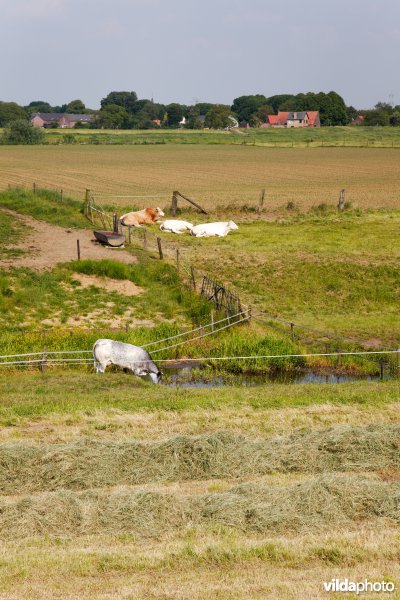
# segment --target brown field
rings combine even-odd
[[[173,189],[177,189],[199,201],[207,208],[223,205],[257,205],[260,188],[267,188],[266,208],[277,208],[291,201],[304,208],[323,203],[337,203],[338,193],[341,188],[347,188],[347,198],[355,208],[399,208],[400,167],[400,155],[397,149],[340,148],[276,149],[246,146],[172,145],[153,146],[78,146],[0,147],[0,189],[6,189],[8,185],[31,187],[33,182],[42,188],[63,189],[64,193],[79,199],[83,197],[86,188],[92,189],[98,200],[102,199],[101,194],[128,196],[156,196],[152,198],[103,198],[107,202],[137,205],[150,204],[168,206]]]

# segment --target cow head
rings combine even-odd
[[[150,372],[148,373],[150,380],[155,384],[156,384],[160,383],[162,376],[162,372],[160,371],[156,372],[158,373]]]
[[[165,216],[165,214],[160,207],[158,207],[154,210],[156,210],[157,219],[159,217],[161,217]]]
[[[228,224],[229,229],[232,230],[238,230],[239,228],[233,221],[229,221]]]

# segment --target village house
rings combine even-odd
[[[289,128],[310,127],[320,127],[319,111],[299,111],[285,112],[281,111],[276,115],[268,115],[265,122],[260,127],[272,127],[276,128],[283,127]]]
[[[77,123],[89,124],[93,120],[94,114],[82,114],[60,113],[38,113],[40,112],[32,114],[31,120],[32,126],[46,128],[57,127],[65,129],[74,128]]]

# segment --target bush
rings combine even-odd
[[[4,129],[3,138],[3,143],[8,144],[39,144],[44,142],[44,133],[42,129],[36,128],[30,123],[22,118],[9,123],[7,127]]]

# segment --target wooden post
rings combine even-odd
[[[382,381],[384,377],[384,362],[382,359],[380,362],[380,380]]]
[[[214,332],[214,311],[215,310],[211,309],[211,331]]]
[[[43,350],[42,361],[40,366],[40,370],[43,372],[45,372],[47,367],[47,359],[46,348],[46,344],[44,344]]]
[[[264,203],[265,193],[265,189],[262,189],[260,193],[259,200],[258,210],[258,214],[261,214]]]
[[[129,224],[128,229],[128,241],[130,245],[131,243],[131,230],[132,228]]]
[[[397,377],[400,378],[400,349],[398,349],[397,352]]]
[[[177,270],[179,274],[180,264],[180,252],[178,247],[176,250],[176,256]]]
[[[60,200],[62,203],[63,199],[63,189],[61,189],[60,192]]]
[[[343,212],[344,211],[345,203],[345,196],[346,190],[344,189],[343,188],[340,192],[338,204],[338,210],[339,212]]]
[[[196,285],[195,272],[193,267],[192,266],[190,267],[192,283],[193,284],[193,288],[196,292]]]
[[[77,255],[79,261],[81,257],[80,248],[80,241],[78,238],[77,243]]]
[[[163,253],[161,243],[161,238],[159,237],[157,237],[157,242],[159,254],[159,257],[162,261],[163,257]]]
[[[172,216],[176,216],[177,212],[178,202],[178,193],[177,191],[173,191],[171,206],[171,212]]]
[[[145,230],[143,232],[143,249],[146,250],[147,248],[147,234]]]
[[[291,339],[293,343],[295,340],[295,334],[294,330],[295,324],[293,323],[290,324],[291,330]]]
[[[36,184],[34,181],[33,186],[33,193],[36,194]]]

